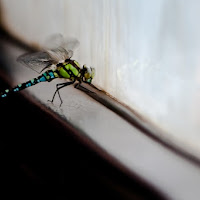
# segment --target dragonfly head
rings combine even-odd
[[[86,65],[83,65],[83,82],[91,84],[93,77],[94,79],[95,73],[95,69],[91,67],[87,67]]]

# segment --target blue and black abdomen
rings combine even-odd
[[[58,78],[58,74],[54,71],[53,70],[49,70],[47,71],[41,75],[36,78],[34,78],[24,83],[20,84],[19,84],[15,87],[11,89],[7,89],[3,92],[0,95],[3,98],[8,96],[9,94],[20,91],[36,84],[41,82],[45,82],[47,81],[49,82],[56,78]]]

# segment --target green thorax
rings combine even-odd
[[[74,60],[70,60],[70,59],[64,62],[65,63],[60,63],[57,65],[57,69],[60,76],[64,78],[74,80],[76,78],[80,77],[81,75],[81,70],[80,66],[78,62]]]

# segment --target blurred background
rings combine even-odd
[[[200,125],[199,121],[200,115],[199,101],[200,75],[200,61],[199,57],[200,47],[200,29],[198,25],[200,1],[196,0],[189,1],[169,0],[154,0],[150,1],[142,0],[59,0],[43,0],[39,1],[29,0],[1,0],[1,23],[2,27],[15,37],[27,44],[37,47],[42,47],[46,38],[50,35],[56,33],[60,33],[66,36],[71,36],[77,38],[80,42],[80,48],[74,53],[74,58],[78,60],[81,65],[86,64],[96,68],[96,76],[93,83],[126,105],[135,110],[156,126],[168,133],[167,137],[175,141],[181,141],[183,145],[194,150],[199,152],[199,131]]]
[[[107,0],[42,0],[38,1],[30,0],[0,0],[0,23],[3,30],[24,43],[34,48],[42,48],[47,37],[55,33],[60,33],[65,36],[77,38],[80,42],[80,46],[74,54],[73,58],[79,61],[81,65],[86,64],[96,68],[96,75],[93,83],[98,87],[117,99],[117,100],[143,116],[146,121],[159,129],[164,135],[160,133],[159,137],[164,137],[188,151],[192,152],[195,156],[200,157],[200,149],[199,145],[200,139],[199,131],[200,127],[200,55],[200,41],[199,37],[200,33],[199,22],[200,14],[199,10],[200,6],[200,1],[196,0],[189,1],[185,0]],[[17,73],[21,73],[16,71],[16,75],[12,75],[13,79],[17,78]]]

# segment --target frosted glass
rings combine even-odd
[[[12,34],[30,44],[41,45],[47,36],[57,32],[61,33],[66,36],[72,36],[77,38],[80,42],[80,48],[75,54],[74,58],[78,60],[81,64],[87,64],[96,68],[96,76],[93,83],[141,114],[148,120],[168,133],[168,137],[172,139],[182,141],[184,145],[199,149],[200,135],[199,136],[200,125],[199,121],[200,117],[200,106],[199,102],[200,98],[200,28],[199,24],[200,12],[200,1],[196,0],[150,0],[58,0],[42,0],[38,1],[32,0],[1,0],[2,23]]]

